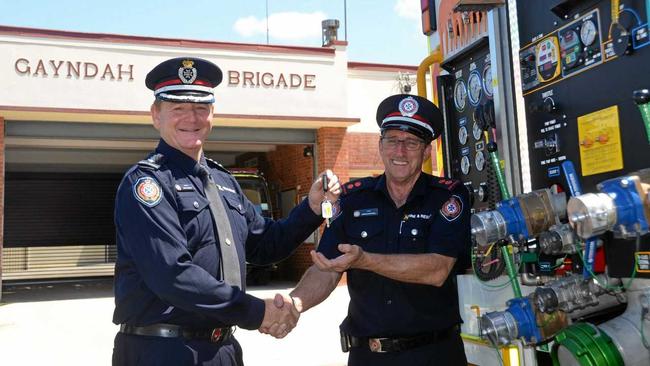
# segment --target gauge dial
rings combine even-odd
[[[483,132],[479,124],[480,123],[474,122],[472,128],[472,132],[474,139],[478,141],[479,140],[482,138]]]
[[[483,171],[483,170],[485,166],[486,159],[483,151],[477,151],[475,155],[475,166],[478,171]]]
[[[459,130],[458,135],[459,141],[461,145],[465,145],[467,141],[468,137],[468,134],[467,129],[465,126],[461,126]]]
[[[597,35],[597,31],[595,23],[591,20],[586,20],[582,25],[580,29],[580,39],[585,46],[590,46],[594,41]]]
[[[491,67],[491,65],[492,64],[488,63],[484,66],[482,78],[483,80],[483,89],[485,93],[488,98],[492,98],[493,94],[493,81]]]
[[[487,201],[487,188],[485,184],[483,183],[482,182],[479,186],[477,194],[479,201],[483,202]]]
[[[469,98],[470,103],[475,106],[479,103],[483,87],[480,74],[476,69],[470,75],[468,80]]]
[[[463,111],[466,105],[467,91],[466,82],[462,79],[457,79],[454,89],[454,102],[455,106],[458,111]]]
[[[461,162],[461,170],[464,175],[466,175],[469,173],[471,164],[468,156],[466,155],[462,157]]]

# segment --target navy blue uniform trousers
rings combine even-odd
[[[243,366],[243,355],[241,347],[234,337],[217,344],[204,340],[187,340],[183,338],[168,338],[148,336],[130,335],[118,333],[115,338],[112,365],[117,366]]]

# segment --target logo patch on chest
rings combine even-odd
[[[441,215],[448,221],[453,221],[459,217],[462,212],[463,208],[461,199],[457,195],[453,195],[443,204],[440,210]]]
[[[135,183],[133,187],[134,197],[140,202],[144,204],[149,207],[154,207],[160,202],[162,198],[162,194],[161,187],[155,179],[151,177],[140,177]]]
[[[409,219],[422,219],[427,220],[431,218],[431,214],[412,213],[410,214],[406,214],[404,219],[406,220]]]

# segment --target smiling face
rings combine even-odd
[[[213,105],[200,103],[175,103],[163,101],[154,103],[151,107],[151,111],[154,127],[160,132],[160,136],[166,143],[198,161],[202,151],[202,148],[212,128],[211,122],[213,114]]]
[[[389,130],[384,133],[382,138],[379,143],[379,150],[385,169],[386,178],[389,182],[398,183],[402,183],[414,182],[418,177],[422,169],[422,162],[431,154],[431,145],[425,143],[415,135],[407,132],[396,130]],[[420,142],[415,150],[410,150],[406,147],[410,143],[413,147],[416,140]]]

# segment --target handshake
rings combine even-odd
[[[259,330],[261,333],[268,334],[278,339],[283,338],[296,326],[300,315],[301,305],[299,299],[291,297],[287,295],[282,295],[278,293],[273,299],[265,299],[265,311],[263,320]]]

